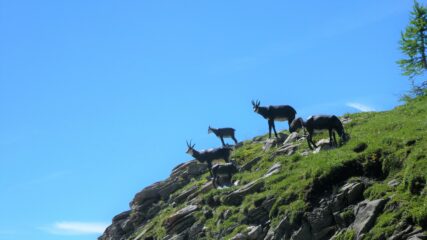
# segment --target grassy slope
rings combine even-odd
[[[377,220],[375,226],[364,239],[377,239],[382,232],[392,232],[400,221],[408,221],[419,226],[427,227],[427,191],[425,186],[420,194],[414,194],[417,190],[417,182],[421,179],[427,179],[427,97],[416,99],[391,111],[370,113],[360,113],[347,115],[353,120],[345,126],[346,130],[351,136],[350,141],[340,148],[322,152],[304,157],[297,153],[291,156],[280,156],[271,158],[274,148],[267,152],[262,151],[262,143],[256,143],[252,141],[245,141],[243,146],[235,150],[232,156],[239,164],[243,164],[259,156],[263,158],[251,170],[235,174],[234,178],[240,181],[240,186],[262,176],[273,164],[278,162],[282,164],[282,169],[279,173],[265,179],[265,191],[246,196],[241,206],[220,206],[212,209],[213,217],[205,220],[201,209],[197,214],[208,229],[208,237],[213,238],[213,234],[229,227],[238,226],[226,237],[231,237],[247,227],[242,224],[238,224],[244,217],[244,212],[254,207],[254,201],[273,195],[277,199],[270,213],[273,228],[284,215],[294,216],[299,212],[308,210],[310,206],[306,199],[307,192],[314,181],[324,178],[350,161],[357,161],[366,166],[380,161],[384,175],[364,192],[365,198],[371,199],[391,197],[382,214]],[[183,205],[173,206],[168,205],[160,213],[144,227],[136,232],[134,237],[143,230],[161,239],[166,233],[161,224],[165,218],[182,207]],[[220,198],[238,187],[212,190],[199,197],[206,202],[210,198]],[[206,181],[206,174],[198,179],[194,179],[186,188],[195,185],[203,185]],[[221,224],[217,224],[222,213],[229,208],[233,214],[226,220],[222,220]],[[362,153],[357,153],[352,150],[360,143],[365,143],[369,146]],[[390,187],[386,184],[393,179],[399,179],[400,185],[395,188]],[[297,152],[301,152],[307,149],[307,145],[304,141]],[[324,134],[314,138],[316,139],[325,138]],[[353,235],[350,230],[346,236]],[[350,238],[343,235],[342,239]],[[211,208],[206,205],[204,209]]]

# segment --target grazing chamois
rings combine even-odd
[[[313,150],[312,145],[315,149],[317,147],[313,141],[312,138],[313,133],[317,130],[329,130],[329,141],[330,145],[334,144],[337,145],[336,137],[334,130],[338,133],[340,137],[342,142],[347,141],[347,136],[344,130],[343,125],[337,116],[333,115],[317,115],[315,116],[311,116],[305,121],[301,118],[297,118],[291,123],[290,132],[293,132],[300,128],[305,128],[308,133],[307,140],[309,148]]]
[[[220,138],[221,141],[223,146],[225,146],[225,144],[223,138],[233,138],[231,139],[235,142],[236,146],[238,142],[235,137],[235,129],[231,128],[212,128],[210,125],[208,128],[208,134],[212,133],[213,132],[216,136]]]
[[[210,149],[201,151],[196,151],[198,150],[194,149],[195,144],[192,145],[190,140],[190,142],[191,143],[187,142],[187,146],[188,148],[186,152],[188,154],[189,154],[194,157],[197,161],[202,162],[206,162],[208,166],[210,174],[213,178],[212,169],[212,161],[217,160],[221,160],[222,158],[225,162],[229,163],[229,158],[231,154],[232,148],[226,147]]]
[[[227,177],[227,181],[231,181],[232,175],[238,172],[238,169],[234,163],[226,163],[224,164],[215,164],[212,168],[213,179],[212,182],[215,188],[217,187],[218,183],[218,179],[221,177]]]
[[[290,124],[295,118],[296,112],[294,108],[288,105],[271,106],[265,107],[261,107],[260,105],[260,101],[253,101],[252,99],[253,110],[257,113],[264,117],[264,118],[268,120],[269,132],[269,138],[271,138],[271,129],[273,129],[276,137],[277,139],[278,137],[275,127],[274,121],[288,121],[289,128],[290,128]]]

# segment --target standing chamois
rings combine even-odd
[[[232,138],[236,145],[237,145],[238,142],[235,137],[235,129],[231,128],[213,128],[209,126],[208,129],[208,134],[212,133],[213,132],[216,136],[220,138],[221,141],[223,146],[225,146],[225,144],[223,138]]]
[[[238,170],[238,169],[234,163],[227,163],[223,164],[215,164],[212,168],[213,179],[212,181],[213,185],[215,188],[217,187],[219,178],[223,177],[227,177],[227,181],[231,181],[232,176],[239,171]]]
[[[268,120],[269,132],[269,138],[271,138],[271,129],[273,129],[276,137],[277,139],[278,137],[275,127],[274,121],[288,121],[289,128],[290,128],[290,124],[295,118],[296,112],[294,108],[288,105],[271,106],[265,107],[261,107],[260,105],[260,101],[253,101],[252,99],[253,110],[257,113],[264,117],[264,118]]]
[[[333,143],[337,145],[336,137],[334,130],[338,133],[340,137],[342,142],[347,141],[347,136],[344,130],[343,125],[337,116],[333,115],[317,115],[315,116],[311,116],[305,121],[301,118],[296,119],[291,123],[290,132],[293,132],[300,128],[305,128],[308,133],[307,140],[309,148],[312,150],[317,147],[313,141],[312,138],[313,133],[317,130],[329,130],[329,142],[331,147]]]
[[[192,156],[198,161],[202,163],[205,162],[207,163],[211,176],[213,177],[212,168],[212,161],[216,160],[220,160],[222,159],[226,162],[228,163],[232,148],[226,147],[210,149],[201,151],[196,151],[198,150],[194,149],[195,144],[192,145],[190,140],[190,144],[189,142],[187,142],[187,146],[188,148],[186,152],[186,153],[191,155]]]

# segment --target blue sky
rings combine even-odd
[[[331,114],[375,110],[388,110],[399,104],[398,98],[410,87],[395,62],[402,57],[398,47],[399,36],[408,21],[413,0],[341,1],[174,1],[0,1],[0,213],[0,240],[95,239],[113,216],[128,209],[128,204],[135,194],[145,186],[167,177],[174,166],[191,158],[185,154],[187,140],[192,139],[200,149],[220,146],[220,141],[207,133],[207,126],[237,128],[236,137],[241,141],[267,132],[267,122],[252,111],[250,100],[258,99],[264,104],[290,104],[303,117],[318,113]],[[288,124],[279,122],[277,129],[284,129]]]

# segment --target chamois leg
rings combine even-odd
[[[213,177],[212,182],[214,188],[217,188],[216,179],[216,177]]]
[[[212,165],[211,161],[207,161],[207,163],[210,174],[210,175],[213,179],[214,177],[212,170]]]
[[[329,145],[332,146],[333,146],[333,137],[332,139],[333,130],[331,129],[327,130],[329,131]]]
[[[311,142],[311,145],[315,148],[317,148],[316,144],[313,142],[312,138],[313,134],[313,130],[309,131],[311,130],[308,130],[308,135],[307,140],[309,143],[309,145],[310,149],[314,150],[313,149],[310,145]]]
[[[278,139],[278,135],[276,131],[274,121],[273,123],[273,127],[274,133],[276,138]]]
[[[222,146],[226,146],[225,145],[222,135],[220,138],[220,139],[222,143]]]
[[[232,139],[235,143],[236,146],[238,144],[238,142],[234,135],[233,134]]]
[[[332,133],[334,141],[335,146],[338,146],[338,143],[337,143],[335,131],[332,131]]]
[[[308,145],[311,150],[314,150],[311,144],[312,140],[311,142],[311,137],[312,137],[310,133],[309,133],[307,137],[307,141]]]
[[[272,125],[272,121],[270,120],[268,120],[269,130],[269,138],[271,138],[271,133]]]

